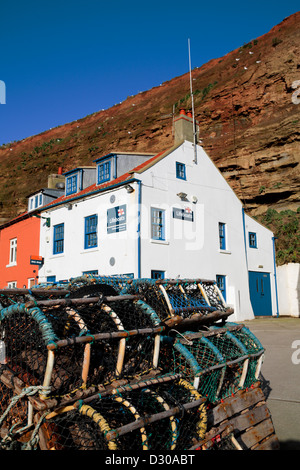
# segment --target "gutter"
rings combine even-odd
[[[279,314],[278,299],[277,281],[276,263],[275,247],[275,243],[276,237],[273,236],[272,238],[273,246],[273,251],[274,269],[274,273],[275,287],[276,305],[276,315],[278,318]]]

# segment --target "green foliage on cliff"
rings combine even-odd
[[[296,212],[291,210],[285,210],[278,212],[273,209],[269,209],[264,215],[256,217],[259,222],[273,231],[276,240],[275,244],[276,248],[276,259],[277,265],[282,265],[288,263],[300,263],[300,235],[299,231],[300,225],[300,206]]]

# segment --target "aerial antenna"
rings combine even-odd
[[[191,59],[190,44],[190,40],[188,37],[188,46],[189,60],[189,64],[190,84],[190,89],[192,108],[193,130],[194,150],[194,163],[198,164],[197,163],[197,160],[196,133],[195,117],[194,108],[194,103],[192,86],[192,82],[191,63]]]

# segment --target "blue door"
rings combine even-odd
[[[249,280],[250,298],[253,310],[255,316],[272,316],[271,288],[270,285],[270,273],[254,272],[249,271]]]

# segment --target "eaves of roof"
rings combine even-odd
[[[130,173],[126,173],[115,180],[109,182],[98,185],[96,183],[73,195],[66,196],[62,196],[54,201],[40,208],[39,213],[44,211],[49,210],[57,206],[65,204],[76,200],[85,198],[93,195],[122,185],[126,183],[133,182],[134,179]]]
[[[40,208],[39,212],[45,211],[62,204],[87,197],[104,191],[109,190],[124,184],[127,183],[127,184],[136,180],[132,175],[136,173],[139,174],[146,170],[165,157],[183,143],[181,142],[170,149],[166,151],[161,152],[150,158],[141,164],[124,174],[117,178],[112,181],[98,185],[96,183],[73,195],[66,196],[62,196],[54,201]]]

